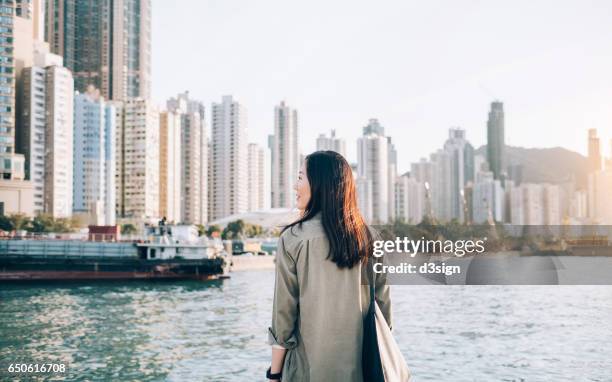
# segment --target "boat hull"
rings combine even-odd
[[[0,282],[70,280],[78,281],[95,280],[144,280],[148,279],[161,280],[178,280],[182,279],[205,280],[218,278],[223,272],[224,260],[220,258],[193,260],[174,259],[170,260],[150,260],[115,258],[97,258],[85,259],[63,258],[43,258],[16,256],[0,256]]]

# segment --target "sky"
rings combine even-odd
[[[304,155],[316,149],[316,137],[333,129],[347,141],[348,161],[356,161],[356,141],[370,118],[378,118],[397,148],[399,173],[407,171],[411,163],[442,147],[450,127],[463,127],[475,148],[486,143],[486,122],[491,100],[504,102],[507,145],[528,147],[564,147],[586,155],[588,128],[598,128],[605,156],[610,154],[612,132],[612,1],[510,1],[446,0],[411,1],[311,0],[152,0],[152,87],[154,100],[163,105],[166,99],[186,90],[209,107],[224,95],[231,95],[247,107],[249,141],[265,145],[274,128],[273,107],[284,100],[299,112],[299,145]]]

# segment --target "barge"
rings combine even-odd
[[[91,280],[141,280],[145,279],[168,280],[190,279],[201,280],[224,278],[227,270],[226,256],[222,244],[205,242],[183,243],[166,235],[159,235],[150,240],[135,242],[102,242],[48,239],[40,240],[0,240],[0,282],[17,281],[41,281],[64,280],[80,281]]]

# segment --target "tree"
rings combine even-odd
[[[13,223],[8,216],[2,215],[0,215],[0,230],[5,231],[12,231],[14,230],[14,226]]]
[[[18,214],[13,214],[9,216],[9,220],[11,221],[14,228],[12,229],[19,230],[24,230],[28,228],[30,224],[30,219],[27,215],[20,213],[16,213]]]
[[[198,236],[202,236],[206,234],[206,230],[203,224],[197,224],[196,227],[198,232]]]
[[[247,224],[246,227],[245,232],[247,237],[256,237],[262,234],[263,230],[262,226],[254,224]]]
[[[215,224],[211,225],[210,225],[206,231],[206,235],[211,237],[214,236],[215,233],[220,234],[221,234],[222,230],[220,226]]]
[[[59,218],[51,220],[53,223],[51,228],[51,232],[64,233],[72,232],[73,228],[72,229],[71,219],[69,218]]]
[[[31,232],[39,233],[52,232],[54,223],[52,216],[47,214],[39,214],[32,220],[31,225]]]
[[[73,230],[72,222],[70,218],[55,218],[48,214],[39,214],[23,228],[31,232],[40,233],[49,233],[53,232],[58,233],[63,233],[72,232]]]
[[[121,225],[121,234],[126,235],[131,235],[136,233],[137,231],[136,227],[132,224],[128,223]]]
[[[240,219],[229,223],[225,228],[222,233],[222,239],[233,239],[238,238],[244,233],[245,229],[245,224],[243,220]]]

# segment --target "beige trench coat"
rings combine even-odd
[[[362,272],[365,282],[365,268],[359,264],[350,269],[339,269],[333,261],[327,259],[329,244],[322,227],[320,215],[283,233],[280,238],[276,258],[276,271],[272,323],[268,334],[268,344],[276,344],[288,349],[282,372],[284,382],[318,382],[322,381],[347,382],[362,382],[361,357],[362,350],[363,318],[367,313],[369,301],[369,287],[361,282]],[[376,299],[383,315],[390,327],[392,322],[389,289],[383,274],[376,274]]]

